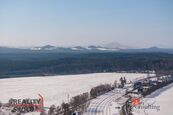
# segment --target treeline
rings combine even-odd
[[[84,112],[85,112],[90,103],[90,100],[110,91],[117,87],[117,81],[115,81],[114,84],[101,84],[97,86],[92,88],[90,91],[90,93],[87,92],[73,97],[69,100],[71,101],[66,103],[64,102],[59,106],[55,107],[57,106],[53,105],[49,108],[48,112],[47,114],[44,110],[40,115],[76,115],[76,114],[80,115]]]
[[[111,84],[102,84],[100,85],[95,87],[91,89],[90,94],[91,98],[92,96],[93,98],[103,94],[110,91],[114,89],[114,86],[113,88]]]
[[[138,72],[142,72],[146,70],[151,70],[166,71],[173,72],[173,55],[171,54],[159,53],[83,53],[77,54],[71,53],[67,54],[63,53],[59,54],[60,53],[31,53],[29,54],[1,54],[0,61],[0,75],[1,79],[2,77],[31,76],[43,75],[72,74],[92,73],[99,72],[109,72],[126,71],[133,72],[137,71]]]
[[[147,90],[142,92],[141,94],[144,96],[146,96],[150,94],[158,89],[159,89],[172,83],[173,83],[173,75],[167,75],[169,76],[165,76],[165,78],[163,78],[157,81],[157,85],[152,86]]]
[[[160,76],[157,76],[157,80],[155,80],[154,84],[150,84],[149,82],[147,83],[142,83],[140,88],[139,89],[137,94],[140,95],[138,98],[138,99],[142,98],[140,97],[141,95],[142,97],[143,98],[149,95],[157,90],[169,85],[170,84],[172,84],[173,82],[173,74],[168,74],[167,70],[166,72],[161,71],[163,72],[159,72],[162,73],[162,76],[158,75]],[[129,115],[134,115],[132,114],[133,108],[136,106],[132,104],[132,98],[134,98],[130,96],[128,100],[126,101],[121,110],[121,115],[126,115],[127,112],[128,114]],[[133,92],[129,92],[126,94],[131,93]],[[135,93],[136,95],[136,92]]]
[[[88,94],[88,92],[80,94],[71,98],[69,101],[70,102],[63,102],[61,105],[57,106],[53,105],[49,107],[48,111],[47,112],[44,108],[40,115],[82,115],[82,113],[86,111],[86,110],[90,104],[90,100],[110,91],[118,87],[117,81],[116,81],[112,84],[101,84],[97,86],[92,88]],[[27,107],[20,106],[22,107],[12,107],[7,104],[8,105],[2,105],[0,102],[0,109],[2,106],[6,107],[10,107],[11,109],[11,114],[15,114],[20,115],[25,114],[23,113],[33,112],[40,109],[41,108],[37,109],[39,108],[35,106],[34,105],[29,107],[25,106]],[[0,113],[1,115],[1,110]]]
[[[60,106],[55,107],[57,106],[53,105],[52,105],[49,109],[47,114],[44,110],[40,115],[73,115],[73,114],[75,115],[77,110],[78,112],[78,114],[82,114],[82,112],[86,110],[89,105],[89,93],[87,92],[73,97],[70,99],[70,102],[65,102],[67,103],[63,102]]]

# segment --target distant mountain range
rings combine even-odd
[[[50,45],[47,45],[38,47],[26,48],[16,48],[4,47],[0,47],[0,53],[22,53],[39,52],[51,52],[49,53],[53,52],[55,53],[62,52],[80,52],[78,53],[83,52],[127,52],[131,53],[140,52],[146,52],[144,53],[150,52],[148,53],[155,52],[168,53],[173,54],[173,49],[160,48],[156,47],[144,48],[136,49],[128,46],[122,45],[118,43],[114,42],[116,43],[111,43],[100,46],[97,46],[93,45],[85,47],[81,46],[69,47],[58,47]]]
[[[173,49],[164,48],[154,47],[151,47],[149,48],[134,49],[130,49],[120,50],[123,52],[134,52],[139,53],[137,52],[148,53],[153,53],[151,52],[160,53],[166,53],[173,54]]]

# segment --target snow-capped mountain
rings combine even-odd
[[[81,51],[88,50],[84,47],[80,46],[76,46],[74,47],[70,47],[71,50],[77,51]]]
[[[50,45],[48,45],[40,47],[33,47],[29,49],[32,50],[43,50],[41,51],[46,50],[63,50],[61,49],[66,50],[70,51],[68,50],[75,51],[117,51],[122,49],[117,46],[114,46],[114,48],[112,43],[112,47],[101,46],[97,46],[93,45],[87,46],[83,47],[85,46],[81,46],[67,47],[58,47]]]
[[[46,45],[41,47],[37,47],[29,48],[32,50],[52,50],[56,49],[56,47],[51,45]]]
[[[105,44],[102,46],[108,49],[118,49],[116,50],[121,49],[130,49],[132,47],[124,45],[117,42],[112,42],[110,43]]]
[[[56,52],[54,53],[59,52],[156,52],[169,53],[173,54],[173,49],[160,48],[156,47],[145,48],[135,49],[129,46],[123,45],[116,42],[111,42],[113,43],[110,43],[102,45],[98,45],[82,46],[66,47],[60,47],[49,45],[35,47],[27,48],[20,48],[4,47],[0,47],[0,53],[18,53],[35,52]]]
[[[87,47],[89,48],[87,49],[94,50],[107,51],[118,51],[120,49],[114,48],[110,48],[103,46],[96,46],[92,45]]]

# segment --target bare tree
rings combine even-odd
[[[55,105],[53,105],[49,108],[48,115],[55,115],[55,111],[56,109]]]

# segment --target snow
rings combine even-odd
[[[11,108],[3,107],[1,107],[0,110],[0,115],[8,115],[13,114],[11,112]]]
[[[133,80],[136,78],[148,76],[146,74],[132,73],[93,73],[95,74],[90,74],[70,75],[55,76],[39,77],[32,77],[18,78],[0,79],[0,86],[1,90],[0,101],[3,103],[7,103],[10,98],[18,99],[18,98],[22,99],[29,98],[39,98],[38,94],[41,94],[44,98],[44,103],[47,107],[53,104],[58,105],[62,103],[63,101],[67,102],[68,100],[68,95],[71,97],[85,92],[89,92],[91,88],[100,84],[107,83],[112,83],[116,80],[119,80],[121,76],[122,77],[126,77],[127,80]]]
[[[117,88],[113,90],[98,97],[91,100],[90,103],[89,107],[87,108],[86,112],[83,113],[83,115],[94,115],[92,114],[97,115],[111,115],[115,114],[113,115],[119,114],[120,109],[123,104],[124,103],[126,102],[124,101],[128,99],[123,99],[125,98],[121,96],[124,95],[126,91],[125,89],[119,89]]]
[[[153,105],[152,108],[153,109],[134,109],[134,110],[133,114],[136,115],[172,115],[173,111],[172,106],[173,100],[172,96],[173,98],[173,84],[171,84],[158,90],[154,92],[150,95],[140,101],[144,102],[144,104],[148,104]]]
[[[78,48],[74,47],[70,49],[74,50],[80,50]]]
[[[126,98],[122,96],[121,97],[121,98],[115,101],[112,101],[110,106],[109,107],[110,112],[109,115],[119,115],[122,108],[122,107],[127,100],[129,98]]]
[[[29,49],[33,50],[41,50],[41,48],[39,47],[36,47],[32,48]]]
[[[98,50],[104,51],[108,50],[108,49],[100,47],[101,48],[95,48]]]

